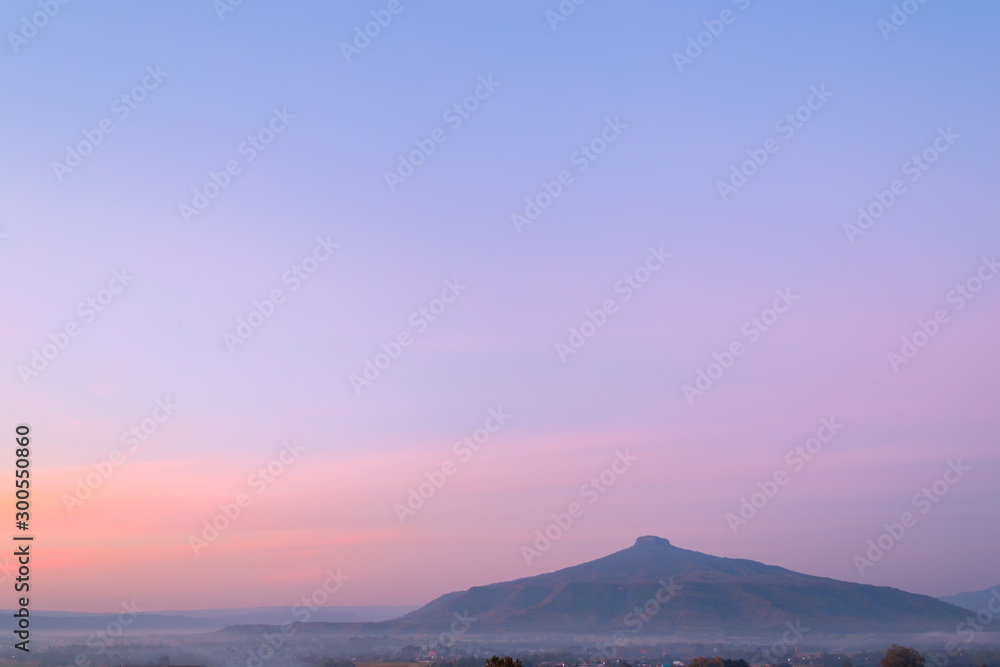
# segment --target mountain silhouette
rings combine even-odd
[[[989,589],[979,591],[969,592],[948,596],[942,596],[938,598],[950,604],[951,604],[976,612],[986,609],[993,613],[989,606],[992,603],[995,608],[1000,604],[1000,584]]]
[[[668,540],[652,536],[638,538],[633,546],[602,558],[549,573],[449,593],[394,621],[368,624],[365,632],[412,634],[437,633],[452,627],[458,617],[476,619],[459,626],[469,635],[544,633],[596,634],[615,633],[671,636],[721,634],[768,637],[797,623],[817,635],[953,631],[969,612],[937,599],[892,588],[867,585],[808,575],[750,560],[718,557],[673,546]]]

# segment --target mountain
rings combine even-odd
[[[546,574],[449,593],[394,621],[353,626],[342,630],[366,634],[437,634],[456,627],[456,616],[475,618],[457,626],[469,635],[554,634],[595,635],[607,637],[620,630],[628,636],[703,636],[712,635],[780,637],[794,625],[818,635],[952,631],[969,613],[938,599],[886,587],[859,584],[803,574],[749,560],[718,557],[673,546],[665,539],[648,536],[639,538],[633,546],[599,559]]]
[[[1000,607],[1000,585],[998,585],[986,590],[956,594],[956,595],[939,597],[938,599],[957,606],[976,612],[988,607],[987,606],[994,597],[999,601],[993,603],[993,607]]]

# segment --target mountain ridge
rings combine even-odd
[[[638,538],[632,546],[588,562],[550,572],[447,593],[396,620],[365,624],[368,631],[381,634],[439,633],[461,618],[472,619],[462,631],[470,635],[522,633],[603,634],[625,631],[663,636],[717,634],[768,635],[798,620],[818,634],[849,634],[879,632],[915,633],[952,630],[968,611],[934,598],[894,589],[809,575],[747,559],[726,558],[676,547],[665,539],[649,535]],[[663,591],[665,585],[674,588],[668,596]]]
[[[938,599],[962,608],[975,612],[979,612],[985,609],[992,613],[998,613],[988,608],[991,603],[996,607],[1000,606],[1000,584],[991,588],[978,591],[965,592],[947,596],[939,596]],[[992,602],[995,598],[996,602]]]

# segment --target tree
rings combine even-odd
[[[720,657],[709,658],[703,657],[695,657],[688,667],[725,667],[725,661]]]
[[[881,661],[880,667],[924,667],[925,663],[924,657],[914,649],[893,644],[888,650],[886,654]]]
[[[502,657],[494,656],[487,660],[486,667],[522,667],[521,659],[513,659],[510,655]]]

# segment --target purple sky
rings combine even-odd
[[[3,423],[31,425],[36,608],[101,612],[133,598],[147,610],[292,604],[338,568],[351,579],[329,604],[421,604],[448,591],[545,572],[605,555],[651,533],[686,548],[765,562],[812,574],[943,595],[999,584],[997,426],[1000,239],[995,211],[1000,8],[989,2],[927,3],[892,31],[893,3],[851,1],[823,7],[787,2],[584,3],[560,22],[557,2],[244,3],[220,16],[209,0],[185,5],[67,4],[42,20],[38,3],[19,0],[0,9],[7,44],[0,68],[0,196]],[[550,545],[532,556],[537,536],[575,501],[583,509]],[[876,562],[868,547],[909,512],[901,535]]]

